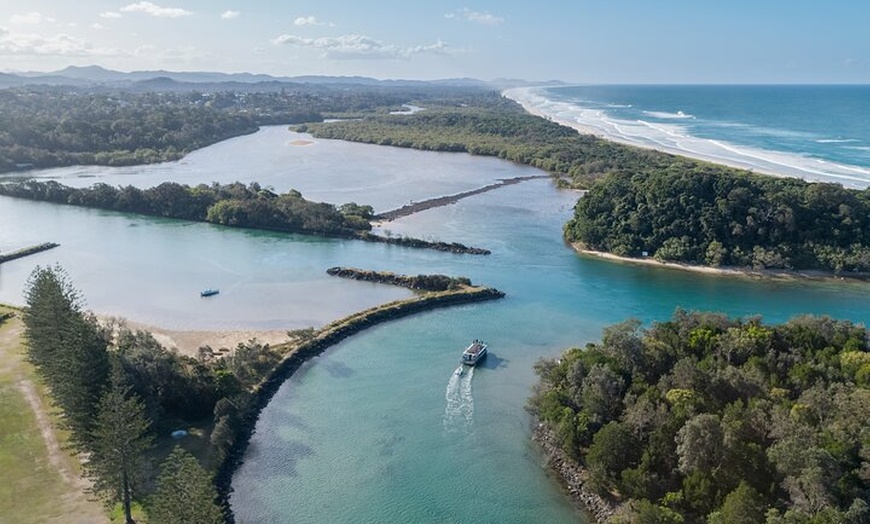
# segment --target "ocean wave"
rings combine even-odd
[[[820,163],[818,157],[805,153],[772,150],[739,145],[726,140],[715,140],[691,135],[685,126],[678,124],[657,123],[641,120],[622,120],[609,115],[604,111],[593,109],[563,100],[556,102],[548,97],[545,89],[528,88],[507,91],[505,95],[523,105],[530,112],[541,115],[585,133],[589,133],[613,141],[667,152],[767,174],[796,177],[814,181],[837,182],[849,187],[864,188],[870,186],[870,168],[833,162]],[[804,132],[745,125],[734,123],[728,127],[742,128],[746,135],[769,135],[818,139],[818,135],[812,135]]]
[[[859,142],[859,140],[857,139],[818,139],[814,141],[817,143],[850,143]]]
[[[643,111],[643,114],[654,118],[665,119],[693,119],[696,117],[694,115],[683,113],[685,112],[679,111],[675,113],[659,111]]]

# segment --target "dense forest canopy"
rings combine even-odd
[[[647,254],[661,260],[715,266],[796,269],[821,269],[839,272],[870,272],[870,189],[852,190],[833,184],[810,183],[797,179],[722,172],[703,168],[690,171],[647,171],[633,175],[613,174],[601,179],[577,204],[574,217],[565,227],[566,238],[592,249],[633,257]]]
[[[143,190],[132,186],[116,187],[101,183],[85,188],[72,188],[53,181],[43,182],[29,180],[19,182],[0,184],[0,195],[110,210],[212,223],[231,226],[323,235],[348,236],[371,229],[369,219],[373,212],[371,206],[348,203],[338,208],[331,204],[308,201],[297,191],[293,190],[280,195],[255,183],[247,185],[240,183],[189,186],[172,182],[165,182],[155,187]]]
[[[73,165],[134,165],[176,160],[189,152],[231,137],[254,132],[261,125],[292,124],[321,121],[328,116],[354,116],[374,112],[387,112],[414,98],[451,98],[461,93],[478,92],[477,88],[426,87],[330,86],[307,84],[290,84],[262,92],[222,90],[218,91],[154,91],[146,92],[99,89],[81,90],[69,87],[25,87],[0,90],[0,172],[32,167],[42,168]]]
[[[612,522],[707,522],[711,524],[756,523],[868,523],[870,488],[870,355],[865,327],[824,317],[798,317],[780,325],[766,325],[757,318],[738,320],[717,314],[677,311],[672,319],[644,329],[634,320],[605,328],[601,342],[567,351],[559,360],[542,360],[535,366],[540,382],[528,406],[552,428],[564,451],[588,469],[591,486],[601,494],[625,503]]]

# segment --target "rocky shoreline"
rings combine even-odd
[[[532,440],[538,444],[543,452],[549,469],[557,475],[566,492],[574,504],[585,512],[595,524],[604,524],[615,512],[614,505],[592,491],[587,486],[587,474],[577,463],[567,456],[558,445],[553,431],[543,422],[537,422],[532,435]]]

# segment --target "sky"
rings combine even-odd
[[[460,1],[330,0],[153,0],[3,0],[0,4],[0,71],[55,71],[70,65],[97,65],[121,71],[146,70],[244,72],[287,76],[310,75],[358,75],[384,79],[519,78],[531,81],[560,80],[572,83],[870,83],[870,3],[866,0],[525,0]]]

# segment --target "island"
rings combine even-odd
[[[77,206],[210,223],[231,227],[256,229],[339,238],[346,238],[416,248],[423,248],[461,254],[489,255],[489,250],[456,243],[424,240],[403,236],[382,236],[371,232],[373,215],[371,206],[349,203],[338,206],[306,200],[299,191],[292,190],[280,195],[254,182],[247,185],[237,182],[230,184],[200,184],[194,187],[173,182],[165,182],[155,187],[143,190],[132,186],[116,187],[101,183],[85,188],[73,188],[56,182],[28,179],[0,184],[0,195]]]

